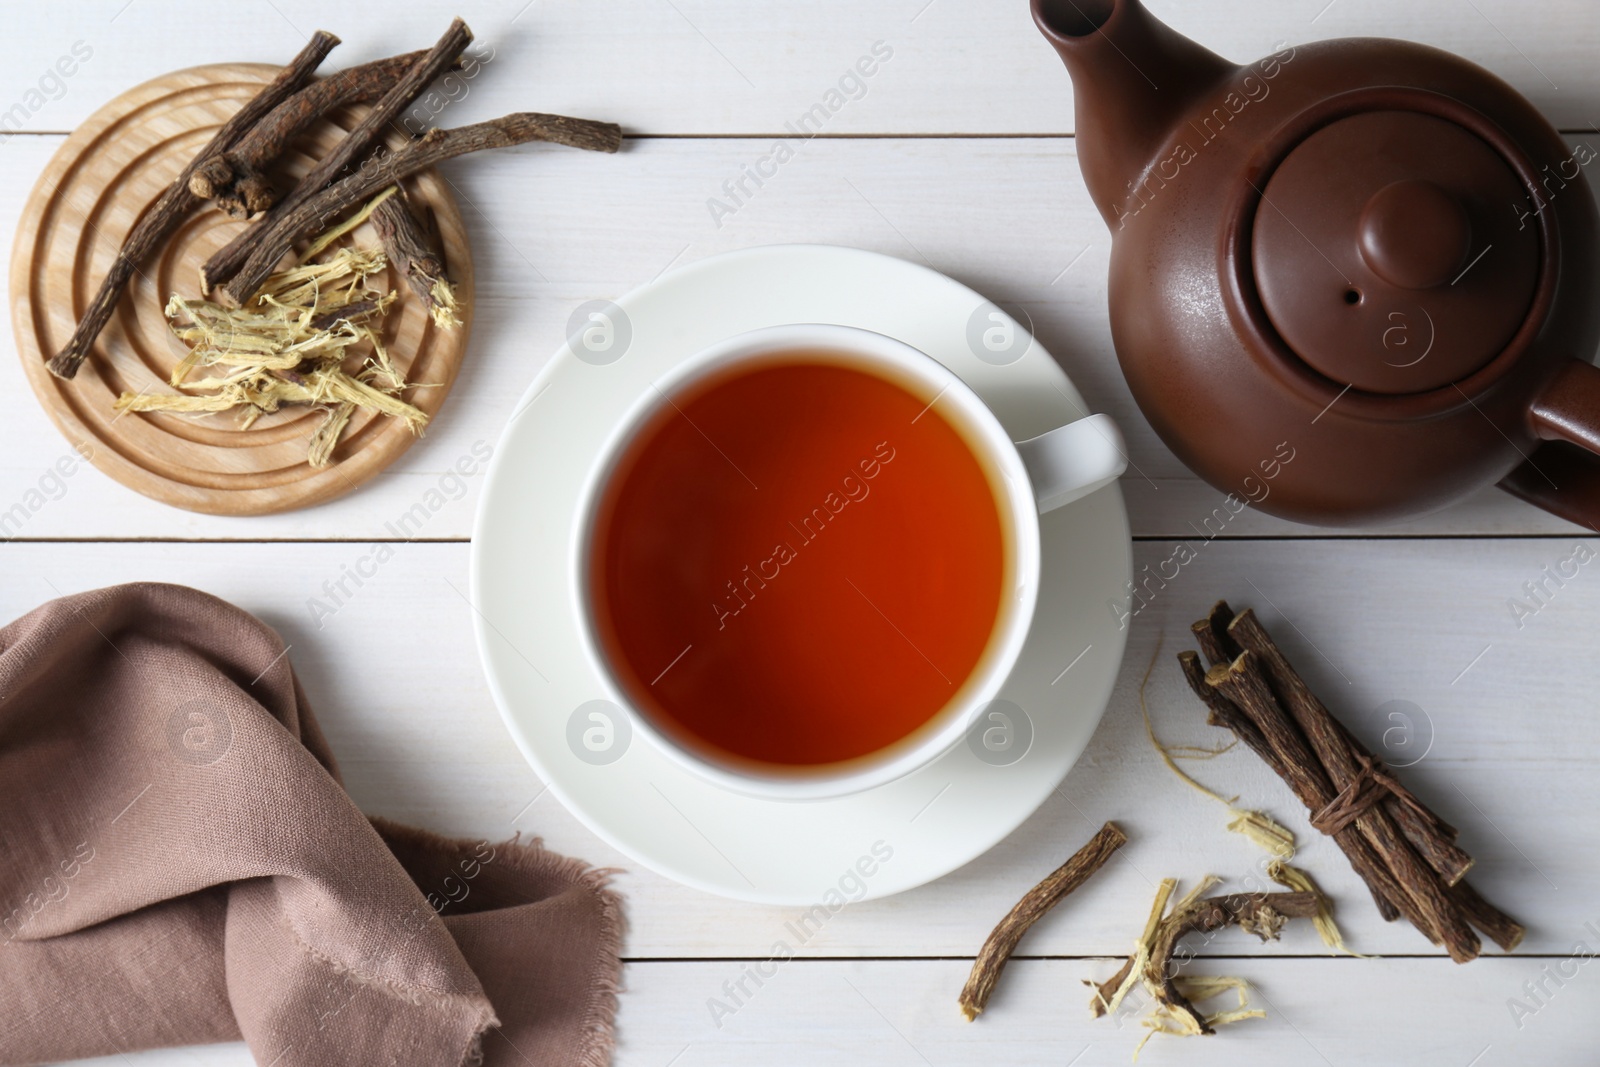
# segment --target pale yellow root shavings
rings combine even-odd
[[[1146,702],[1146,686],[1160,651],[1160,640],[1139,688],[1139,699],[1148,738],[1171,771],[1196,790],[1225,805],[1234,817],[1226,824],[1229,830],[1246,836],[1274,858],[1267,867],[1268,876],[1287,888],[1315,893],[1318,903],[1318,914],[1312,922],[1320,938],[1332,953],[1371,959],[1348,948],[1332,915],[1331,902],[1305,871],[1289,865],[1297,850],[1294,834],[1262,812],[1237,808],[1234,803],[1238,798],[1226,798],[1202,784],[1178,766],[1169,749],[1156,737]]]
[[[1225,806],[1233,817],[1226,828],[1250,839],[1272,857],[1266,868],[1269,878],[1291,890],[1315,893],[1319,908],[1312,924],[1331,951],[1356,956],[1347,946],[1334,920],[1328,899],[1307,873],[1288,864],[1297,851],[1294,833],[1262,812],[1236,807],[1237,797],[1227,798],[1201,783],[1177,764],[1175,751],[1209,759],[1227,750],[1176,746],[1170,749],[1157,738],[1147,704],[1146,688],[1161,650],[1160,640],[1139,686],[1138,695],[1147,737],[1167,767],[1190,787]],[[1157,1033],[1191,1037],[1204,1032],[1191,1016],[1171,1010],[1158,994],[1158,987],[1148,972],[1155,941],[1165,920],[1180,914],[1217,883],[1215,876],[1208,876],[1168,911],[1168,905],[1178,883],[1173,879],[1164,879],[1158,888],[1147,922],[1117,988],[1108,997],[1100,986],[1092,984],[1091,1012],[1097,1016],[1115,1012],[1134,988],[1142,986],[1152,999],[1153,1009],[1139,1021],[1148,1030],[1133,1052],[1135,1062],[1144,1046]],[[1251,1018],[1264,1018],[1266,1013],[1249,1005],[1247,980],[1229,976],[1176,977],[1175,985],[1194,1004],[1233,991],[1237,997],[1236,1007],[1201,1017],[1204,1025],[1213,1028]]]
[[[325,419],[308,441],[308,463],[315,468],[325,467],[330,461],[333,449],[343,431],[348,424],[356,408],[355,403],[346,401],[328,409]]]
[[[1295,838],[1292,832],[1260,811],[1242,809],[1235,806],[1236,797],[1227,798],[1205,786],[1177,765],[1173,754],[1178,748],[1169,749],[1156,736],[1148,709],[1146,697],[1147,685],[1161,651],[1164,638],[1159,641],[1138,689],[1139,701],[1147,736],[1167,767],[1179,778],[1194,789],[1224,805],[1233,817],[1227,825],[1227,829],[1245,836],[1271,855],[1283,861],[1292,858],[1296,850]],[[1220,754],[1232,745],[1219,749],[1200,749],[1206,759]]]
[[[1247,995],[1249,986],[1245,979],[1231,976],[1188,976],[1174,979],[1175,983],[1191,1002],[1207,999],[1231,989],[1237,992],[1237,1008],[1201,1017],[1203,1024],[1212,1028],[1252,1018],[1265,1018],[1265,1011],[1250,1008]],[[1149,948],[1146,948],[1146,963],[1139,971],[1140,977],[1155,1001],[1155,1008],[1141,1022],[1149,1031],[1136,1046],[1133,1055],[1134,1062],[1146,1043],[1159,1032],[1179,1036],[1199,1036],[1205,1032],[1191,1017],[1174,1011],[1159,998],[1156,978],[1149,973]],[[1173,907],[1168,919],[1185,914],[1193,904],[1217,885],[1220,879],[1208,874]],[[1156,934],[1152,932],[1150,941],[1153,946]]]
[[[1310,892],[1315,896],[1317,903],[1317,914],[1312,918],[1313,925],[1322,940],[1333,954],[1343,954],[1359,958],[1377,958],[1356,952],[1348,948],[1333,918],[1330,901],[1306,871],[1291,865],[1280,858],[1270,862],[1267,867],[1267,874],[1273,881],[1291,891]]]
[[[441,329],[452,329],[462,326],[462,321],[459,315],[459,303],[453,285],[440,278],[430,288],[430,314],[436,326]],[[323,234],[308,250],[303,258],[310,259],[328,247],[341,236],[352,231],[368,219],[379,205],[390,197],[399,194],[398,186],[390,186],[365,204],[362,209],[339,225]]]
[[[1204,1015],[1204,1024],[1213,1029],[1247,1019],[1266,1018],[1266,1013],[1260,1009],[1249,1008],[1249,983],[1242,978],[1223,976],[1193,976],[1176,978],[1175,983],[1186,998],[1196,1004],[1234,990],[1237,997],[1237,1008]],[[1180,1036],[1200,1036],[1203,1032],[1188,1015],[1171,1012],[1165,1004],[1158,1002],[1156,1008],[1141,1023],[1148,1031],[1136,1045],[1133,1057],[1135,1062],[1147,1042],[1157,1034]]]
[[[1133,957],[1123,973],[1122,982],[1108,999],[1099,985],[1094,985],[1094,997],[1090,1004],[1090,1013],[1097,1017],[1113,1015],[1144,976],[1144,969],[1150,962],[1150,950],[1155,944],[1155,935],[1166,917],[1166,907],[1178,885],[1178,878],[1162,878],[1162,885],[1155,887],[1155,901],[1150,902],[1150,917],[1144,920],[1144,931],[1133,944]]]
[[[1096,990],[1091,1005],[1091,1011],[1096,1017],[1115,1013],[1131,990],[1138,985],[1148,963],[1156,935],[1167,910],[1167,906],[1177,884],[1176,878],[1165,878],[1159,885],[1144,929],[1135,943],[1134,953],[1120,983],[1107,1000],[1101,988],[1093,983],[1088,983]]]
[[[1161,999],[1157,978],[1149,973],[1152,952],[1163,923],[1184,913],[1220,881],[1214,876],[1208,875],[1169,909],[1168,905],[1178,882],[1173,878],[1163,879],[1159,886],[1145,927],[1138,939],[1119,986],[1108,999],[1096,985],[1090,1008],[1095,1016],[1114,1013],[1134,988],[1141,987],[1153,1002],[1153,1009],[1139,1021],[1147,1030],[1134,1049],[1133,1058],[1135,1062],[1147,1042],[1158,1033],[1180,1036],[1197,1036],[1205,1032],[1187,1015],[1173,1011]],[[1203,1016],[1203,1024],[1213,1028],[1252,1018],[1265,1018],[1265,1012],[1250,1007],[1247,994],[1249,987],[1245,979],[1229,976],[1187,976],[1174,979],[1180,990],[1191,1002],[1198,1003],[1232,990],[1239,998],[1235,1008]]]
[[[452,285],[442,279],[434,282],[430,290],[432,307],[431,314],[436,326],[441,329],[452,329],[462,326],[462,321],[459,315],[459,303]]]
[[[342,222],[321,234],[301,257],[302,261],[310,260],[332,245],[334,241],[357,228],[369,218],[377,206],[398,192],[398,186],[390,186],[371,199],[358,211]]]
[[[289,403],[320,407],[327,415],[308,442],[308,462],[314,467],[328,466],[340,436],[358,407],[403,419],[414,433],[422,431],[428,416],[399,397],[408,386],[394,366],[375,328],[395,297],[369,288],[366,280],[386,266],[382,250],[344,248],[320,263],[307,263],[271,276],[248,307],[236,309],[201,300],[172,296],[165,310],[175,335],[191,348],[170,377],[179,394],[124,394],[114,405],[118,411],[155,411],[197,414],[238,410],[241,428]],[[355,374],[343,369],[359,345],[369,351]],[[191,378],[192,371],[211,368],[211,376]]]

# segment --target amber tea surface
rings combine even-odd
[[[677,742],[714,757],[792,766],[831,764],[866,756],[913,738],[954,700],[985,657],[1011,580],[1007,530],[993,478],[939,401],[863,369],[798,354],[722,372],[672,395],[629,443],[602,494],[593,525],[589,567],[597,633],[603,652],[636,707]]]

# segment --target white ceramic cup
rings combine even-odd
[[[946,366],[901,341],[867,330],[828,324],[792,324],[756,330],[727,339],[686,359],[637,402],[613,430],[585,484],[571,561],[586,654],[613,701],[628,711],[632,726],[671,759],[710,782],[743,793],[772,799],[807,800],[847,795],[887,783],[927,765],[958,743],[987,703],[994,699],[1017,661],[1032,621],[1040,578],[1040,514],[1068,504],[1116,480],[1127,464],[1118,427],[1105,414],[1094,414],[1025,441],[1015,443],[981,399]],[[762,765],[720,760],[686,746],[652,723],[650,715],[630,699],[597,635],[592,604],[589,553],[600,500],[620,459],[638,432],[676,393],[706,377],[739,365],[781,360],[802,351],[808,361],[830,360],[894,381],[939,405],[940,414],[957,427],[984,467],[994,472],[998,506],[1007,514],[1014,592],[1001,612],[983,657],[949,703],[905,741],[848,762],[809,767]]]

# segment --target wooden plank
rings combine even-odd
[[[944,879],[897,897],[848,905],[797,951],[809,956],[970,955],[1019,894],[1081,844],[1105,819],[1117,819],[1132,839],[1119,860],[1038,926],[1022,946],[1031,955],[1109,955],[1124,951],[1143,919],[1157,879],[1222,874],[1242,886],[1262,856],[1248,841],[1225,831],[1226,811],[1170,776],[1144,738],[1136,690],[1159,638],[1166,642],[1147,696],[1157,729],[1168,744],[1217,744],[1222,732],[1209,728],[1170,661],[1192,621],[1220,594],[1258,609],[1315,688],[1372,744],[1398,764],[1425,757],[1404,772],[1413,788],[1462,829],[1462,843],[1479,861],[1473,883],[1530,926],[1524,953],[1565,954],[1593,914],[1592,812],[1600,805],[1600,736],[1591,728],[1600,673],[1591,637],[1600,614],[1600,563],[1562,565],[1573,553],[1568,541],[1236,541],[1203,546],[1132,621],[1129,652],[1105,719],[1077,767],[1032,818],[991,852]],[[355,797],[364,810],[449,833],[501,839],[516,831],[542,835],[551,847],[596,863],[633,868],[619,883],[628,896],[631,958],[764,957],[801,909],[734,904],[667,882],[605,847],[550,795],[516,752],[491,703],[472,642],[464,544],[405,544],[326,615],[307,604],[358,567],[367,545],[16,544],[0,546],[0,617],[10,618],[59,593],[132,580],[184,581],[253,610],[282,633]],[[1305,814],[1252,755],[1238,749],[1188,768],[1215,789],[1270,812],[1300,834],[1302,863],[1332,895],[1350,944],[1360,951],[1410,955],[1436,952],[1410,928],[1382,923],[1340,854],[1308,829]],[[1517,620],[1508,604],[1529,583],[1545,583],[1544,605]],[[1279,952],[1319,955],[1322,947],[1307,930],[1290,930]],[[1173,543],[1136,545],[1138,567],[1172,559]],[[1261,952],[1241,940],[1217,952]]]
[[[625,967],[616,1067],[722,1067],[873,1063],[894,1067],[1021,1065],[1089,1067],[1125,1067],[1142,1035],[1142,1008],[1096,1020],[1088,1017],[1083,979],[1103,979],[1117,966],[1111,961],[1017,960],[1007,968],[990,1007],[975,1023],[964,1022],[954,1003],[969,964],[964,960],[758,961],[768,973],[757,986],[740,960],[633,963]],[[1494,959],[1457,967],[1444,960],[1393,959],[1328,961],[1274,957],[1190,963],[1183,973],[1236,975],[1252,982],[1251,1003],[1268,1015],[1227,1026],[1210,1038],[1154,1037],[1138,1062],[1223,1067],[1374,1062],[1429,1067],[1531,1063],[1576,1064],[1592,1061],[1591,1018],[1600,1004],[1600,989],[1582,956],[1556,960]],[[80,1067],[198,1065],[205,1067],[250,1067],[252,1061],[242,1043],[74,1062]],[[1531,1000],[1523,983],[1542,983],[1547,994]],[[731,984],[742,981],[748,997]]]
[[[795,963],[783,965],[758,988],[728,1016],[714,1005],[733,1003],[721,983],[740,981],[744,968],[733,962],[639,964],[627,968],[617,1067],[658,1067],[681,1053],[680,1064],[701,1067],[752,1063],[939,1065],[1040,1064],[1104,1067],[1126,1065],[1144,1032],[1134,1011],[1121,1018],[1089,1019],[1082,979],[1102,979],[1116,968],[1111,961],[1018,961],[1009,966],[990,1009],[973,1024],[963,1021],[954,1003],[969,964],[956,960]],[[1592,1047],[1586,1022],[1600,1002],[1600,988],[1575,960],[1562,960],[1572,977],[1563,989],[1547,981],[1552,996],[1518,1028],[1506,1003],[1527,980],[1538,981],[1541,961],[1504,959],[1457,967],[1440,960],[1205,960],[1184,972],[1244,976],[1253,983],[1252,1004],[1268,1012],[1265,1019],[1244,1020],[1207,1039],[1154,1038],[1138,1062],[1225,1065],[1352,1063],[1378,1052],[1378,1062],[1448,1067],[1477,1063],[1586,1062]]]
[[[1133,464],[1123,481],[1137,536],[1192,536],[1223,497],[1184,470],[1140,416],[1115,363],[1105,309],[1108,236],[1082,188],[1073,141],[1036,139],[813,141],[732,215],[714,221],[705,203],[771,146],[765,140],[635,140],[616,158],[542,147],[497,152],[446,169],[470,226],[479,282],[478,316],[466,365],[435,425],[395,466],[346,499],[307,511],[245,520],[204,517],[154,504],[86,468],[57,488],[47,472],[69,449],[38,407],[18,364],[11,330],[0,331],[0,514],[28,501],[26,519],[0,528],[0,535],[30,538],[161,537],[204,538],[393,538],[385,527],[464,457],[493,444],[527,384],[561,342],[569,315],[586,299],[617,296],[672,266],[727,250],[771,242],[845,243],[932,264],[1027,318],[1096,409],[1112,413],[1125,431]],[[1559,534],[1572,528],[1491,488],[1460,506],[1398,527],[1348,531],[1390,534]],[[12,232],[21,202],[60,139],[29,136],[0,147],[0,232]],[[459,496],[431,517],[422,537],[467,537],[481,478],[467,478]],[[1303,536],[1316,531],[1247,510],[1228,524],[1223,536]]]
[[[1062,133],[1072,130],[1072,95],[1060,63],[1033,26],[1025,0],[896,0],[882,5],[825,0],[799,5],[748,4],[735,0],[628,0],[624,3],[529,4],[524,0],[471,0],[454,6],[476,30],[490,64],[447,109],[452,123],[517,110],[555,111],[620,121],[631,131],[661,134],[775,134],[816,104],[881,40],[893,55],[827,119],[828,134]],[[281,62],[318,26],[336,32],[347,42],[329,62],[341,65],[424,47],[441,33],[446,15],[426,4],[388,10],[378,19],[308,0],[276,0],[271,6],[96,0],[85,4],[21,6],[0,45],[0,107],[31,131],[65,131],[134,83],[192,64],[238,60]],[[1564,129],[1591,129],[1600,115],[1600,72],[1592,60],[1600,16],[1585,0],[1543,3],[1535,19],[1518,0],[1414,0],[1402,5],[1379,0],[1148,0],[1153,13],[1220,54],[1245,63],[1288,43],[1338,36],[1398,36],[1453,50],[1485,66],[1533,99]],[[60,78],[53,66],[64,56],[72,75]]]

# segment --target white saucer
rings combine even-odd
[[[1126,641],[1113,610],[1131,577],[1131,542],[1120,490],[1114,485],[1042,518],[1043,574],[1034,628],[1001,697],[1025,712],[1008,752],[1000,720],[991,720],[999,755],[965,743],[906,778],[852,797],[783,803],[726,792],[690,775],[621,721],[598,755],[576,740],[593,721],[579,708],[607,692],[582,652],[577,596],[570,576],[579,494],[610,426],[677,361],[727,336],[777,324],[815,322],[851,325],[896,337],[945,363],[981,396],[1017,441],[1087,415],[1087,406],[1049,354],[1035,341],[1012,363],[979,359],[969,345],[970,323],[992,327],[995,308],[977,293],[930,269],[882,255],[840,247],[796,245],[755,248],[716,256],[684,267],[620,298],[617,337],[628,334],[622,355],[580,358],[565,344],[530,387],[497,445],[476,519],[471,577],[477,641],[494,697],[521,751],[564,804],[595,833],[639,863],[682,883],[731,898],[794,906],[884,896],[918,886],[960,867],[1006,837],[1050,794],[1084,749],[1109,699]]]

